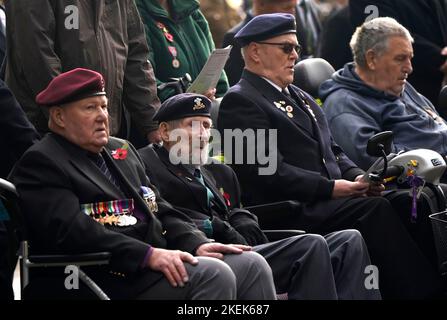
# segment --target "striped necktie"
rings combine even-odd
[[[110,181],[119,189],[121,190],[120,186],[119,185],[115,178],[110,171],[102,155],[100,154],[92,154],[90,156],[94,162],[100,170],[107,178]]]

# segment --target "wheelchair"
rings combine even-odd
[[[35,255],[30,252],[30,246],[28,242],[28,234],[25,225],[24,217],[21,214],[18,204],[19,197],[15,187],[12,183],[4,179],[0,179],[0,197],[1,203],[9,216],[6,225],[10,237],[9,242],[14,248],[9,248],[15,251],[16,248],[20,272],[20,293],[22,299],[34,299],[42,298],[41,294],[36,286],[32,286],[33,281],[40,282],[45,286],[47,280],[39,275],[52,273],[49,269],[60,268],[65,268],[69,266],[75,267],[77,275],[84,286],[79,292],[81,296],[76,292],[69,296],[77,299],[94,298],[102,300],[109,300],[107,294],[80,268],[86,266],[96,266],[105,265],[109,263],[111,255],[109,252],[101,252],[70,255],[65,255],[43,254]],[[43,269],[43,272],[38,272],[38,275],[32,276],[34,269]]]

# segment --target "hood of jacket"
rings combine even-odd
[[[322,83],[319,89],[319,96],[323,101],[332,93],[336,91],[341,89],[345,89],[350,90],[357,93],[362,96],[368,96],[379,99],[383,99],[393,101],[399,98],[399,97],[389,94],[383,91],[380,91],[368,85],[362,81],[355,71],[354,63],[351,62],[346,64],[343,68],[335,72],[330,79]]]

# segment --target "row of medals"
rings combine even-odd
[[[168,42],[172,43],[174,42],[174,38],[173,36],[162,22],[157,22],[157,26],[163,33]],[[168,49],[171,54],[173,57],[172,66],[177,69],[178,68],[180,67],[180,62],[177,58],[177,50],[175,46],[168,46]]]

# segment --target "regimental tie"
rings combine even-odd
[[[90,154],[89,156],[94,162],[100,170],[107,178],[110,181],[120,190],[121,190],[119,183],[117,182],[115,178],[110,171],[102,155],[100,154]]]
[[[214,199],[214,195],[211,190],[207,187],[205,183],[200,169],[198,169],[198,168],[194,170],[194,177],[206,188],[207,192],[207,202],[209,208],[210,206],[210,204],[213,199]]]
[[[106,225],[112,225],[121,227],[133,225],[137,224],[137,219],[133,216],[134,208],[134,199],[119,199],[121,200],[116,200],[100,202],[81,204],[80,208],[82,212],[88,215],[101,224]],[[115,185],[117,189],[122,190],[118,182],[112,174],[107,165],[102,155],[98,154],[88,153],[88,156],[95,164],[109,181]]]

